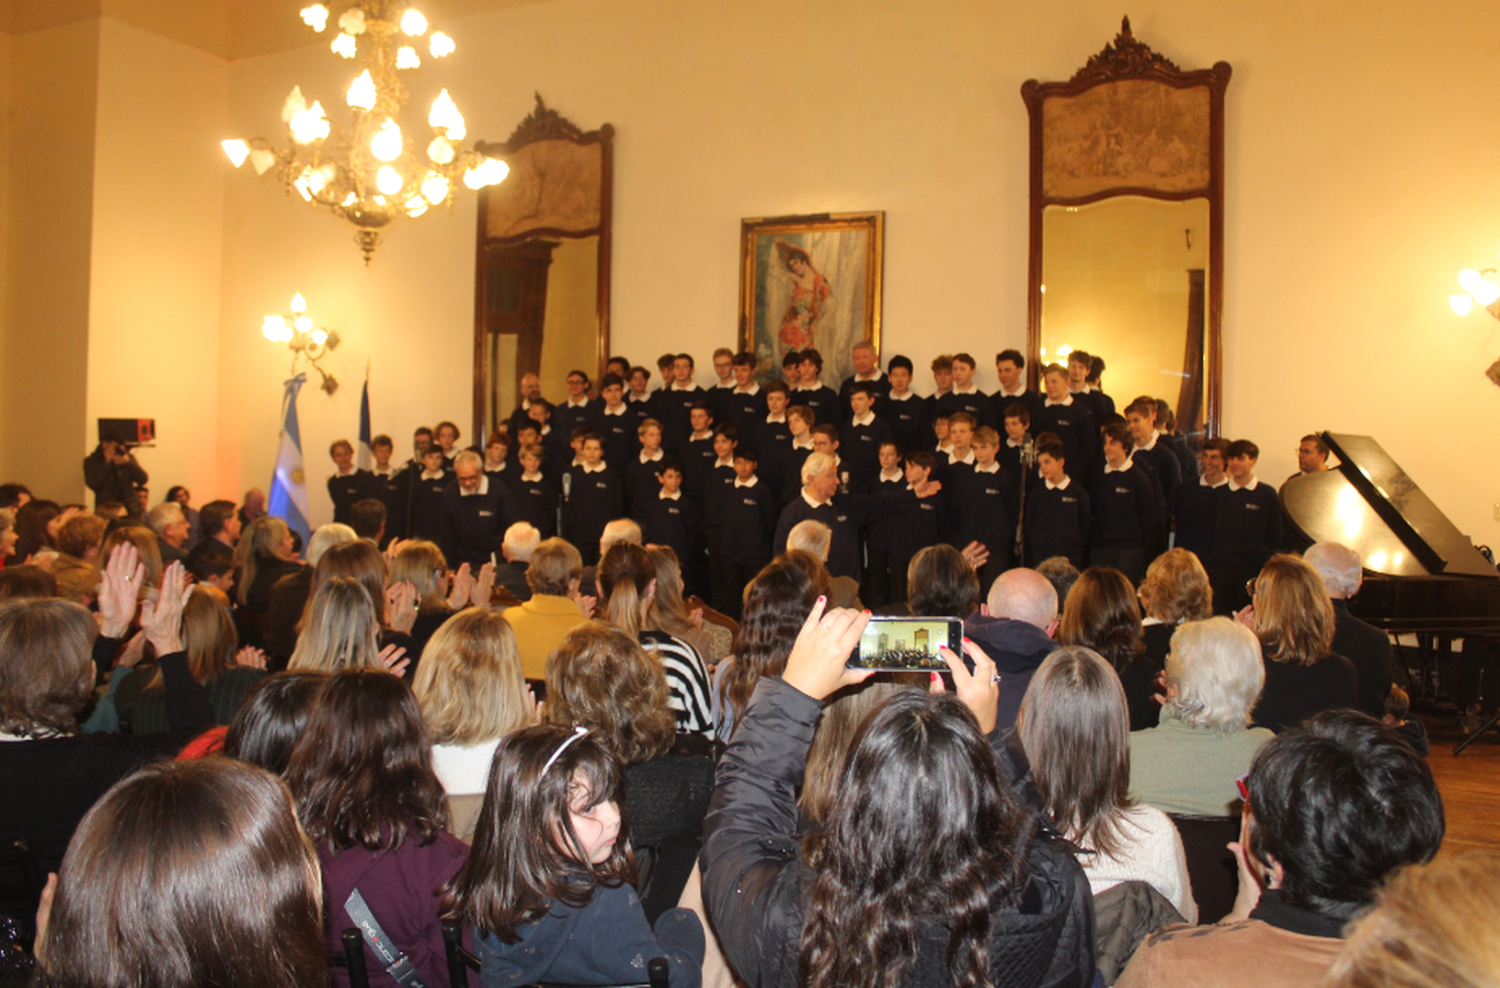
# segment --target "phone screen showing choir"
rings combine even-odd
[[[947,670],[947,664],[939,653],[941,647],[955,647],[960,624],[956,618],[908,618],[886,619],[877,618],[870,621],[863,633],[857,650],[847,665],[857,668],[908,670]]]

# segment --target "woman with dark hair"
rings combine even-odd
[[[127,984],[165,988],[213,985],[225,988],[301,988],[327,982],[327,962],[319,939],[320,897],[317,860],[298,824],[285,788],[265,771],[224,759],[158,763],[118,783],[103,796],[82,821],[64,859],[52,903],[39,914],[38,957],[41,983],[49,988],[90,988]]]
[[[963,619],[977,609],[980,593],[978,575],[956,548],[945,544],[938,544],[921,549],[910,561],[907,574],[908,600],[911,616],[953,616]]]
[[[608,548],[597,569],[597,580],[601,598],[602,619],[635,637],[643,648],[662,665],[670,692],[670,705],[676,713],[678,730],[685,733],[711,734],[713,729],[710,683],[707,670],[699,654],[690,644],[668,633],[648,628],[647,617],[657,589],[656,566],[649,552],[637,543],[618,542]]]
[[[249,693],[231,720],[223,740],[222,754],[259,767],[278,775],[285,774],[293,750],[304,731],[311,710],[329,675],[319,670],[279,672],[266,677]]]
[[[732,735],[734,724],[745,708],[756,685],[761,679],[779,677],[798,633],[817,596],[808,568],[788,554],[777,558],[765,567],[745,589],[742,620],[734,641],[733,655],[714,670],[713,711],[717,740],[727,743]]]
[[[0,601],[26,597],[58,597],[58,588],[56,580],[50,573],[41,567],[33,564],[21,564],[6,567],[0,571]]]
[[[6,566],[15,556],[19,535],[15,527],[16,515],[16,508],[0,508],[0,567]]]
[[[404,681],[382,670],[349,667],[332,675],[322,688],[284,775],[304,827],[317,848],[328,906],[324,929],[325,949],[340,950],[339,932],[351,926],[366,927],[354,914],[372,913],[394,949],[405,956],[430,986],[447,983],[446,954],[439,916],[439,896],[462,864],[467,847],[449,832],[446,795],[432,768],[431,749],[417,701]],[[370,985],[393,988],[399,984],[367,944]],[[347,986],[347,972],[334,970],[335,986]]]
[[[27,502],[16,509],[14,525],[18,536],[14,549],[14,558],[19,562],[26,562],[38,553],[53,549],[52,523],[62,515],[62,508],[56,501],[37,499]]]
[[[872,988],[907,984],[1084,987],[1094,978],[1092,905],[1083,872],[1066,848],[1038,831],[1036,820],[1006,786],[991,738],[998,696],[993,663],[977,646],[966,646],[975,674],[955,655],[946,653],[957,695],[902,690],[866,718],[847,756],[823,828],[799,838],[795,790],[824,698],[870,674],[844,665],[868,619],[845,609],[825,613],[821,600],[810,612],[780,678],[759,684],[720,766],[704,851],[704,899],[731,967],[747,984],[761,988]]]
[[[636,641],[619,629],[600,622],[589,622],[570,631],[548,660],[546,720],[558,726],[588,728],[619,760],[624,770],[623,793],[641,873],[639,884],[649,918],[677,900],[697,853],[714,781],[714,761],[708,741],[700,734],[678,734],[664,671]]]
[[[1280,732],[1324,710],[1358,707],[1358,673],[1350,659],[1332,652],[1336,615],[1325,585],[1315,569],[1296,555],[1278,554],[1270,558],[1250,588],[1252,604],[1234,616],[1258,635],[1262,646],[1266,674],[1263,692],[1254,712],[1254,725]]]
[[[1130,746],[1124,693],[1118,677],[1100,655],[1087,648],[1065,647],[1053,652],[1034,674],[1020,709],[1016,726],[1048,817],[1076,847],[1095,896],[1124,881],[1142,881],[1154,887],[1188,922],[1196,922],[1197,912],[1190,886],[1182,842],[1171,820],[1161,811],[1130,799]]]
[[[706,944],[700,920],[686,909],[671,909],[649,926],[632,884],[636,877],[628,821],[619,810],[621,775],[618,762],[603,741],[588,729],[546,725],[529,728],[504,738],[496,752],[472,851],[453,883],[444,912],[476,929],[484,988],[506,988],[543,981],[579,984],[640,983],[649,959],[667,957],[672,988],[697,988]]]
[[[1115,670],[1123,684],[1130,717],[1130,731],[1156,727],[1160,710],[1153,698],[1157,690],[1156,680],[1163,667],[1145,653],[1141,614],[1135,590],[1122,572],[1111,568],[1089,567],[1081,575],[1069,593],[1063,609],[1056,637],[1059,643],[1090,649],[1102,656]]]
[[[99,621],[79,604],[55,599],[14,599],[0,604],[0,794],[0,843],[27,837],[43,871],[56,871],[75,827],[101,794],[123,776],[151,759],[171,756],[215,722],[204,688],[192,678],[181,643],[180,626],[186,575],[179,563],[168,568],[159,599],[141,606],[140,624],[146,640],[155,648],[164,678],[169,730],[152,735],[78,734],[78,715],[93,694],[97,676],[109,668],[130,627],[138,605],[136,589],[147,576],[133,546],[124,545],[114,554],[100,584]]]

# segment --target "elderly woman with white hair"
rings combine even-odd
[[[1384,704],[1392,685],[1393,652],[1389,636],[1349,613],[1349,599],[1357,594],[1362,584],[1363,570],[1360,558],[1353,550],[1339,543],[1321,542],[1309,547],[1303,558],[1318,574],[1326,588],[1333,605],[1335,627],[1331,652],[1348,658],[1354,665],[1358,679],[1358,709],[1379,719],[1385,713]]]
[[[1131,772],[1130,793],[1134,799],[1170,813],[1222,816],[1237,815],[1239,795],[1236,780],[1247,772],[1257,750],[1274,736],[1269,729],[1248,727],[1266,677],[1260,643],[1254,632],[1227,617],[1215,617],[1181,624],[1173,635],[1165,665],[1167,698],[1156,727],[1130,733]]]

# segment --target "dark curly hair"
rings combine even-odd
[[[768,563],[745,589],[743,619],[733,641],[733,660],[725,668],[718,687],[721,708],[731,712],[735,723],[740,719],[760,678],[775,678],[783,672],[790,650],[818,595],[817,588],[805,564],[784,555]]]

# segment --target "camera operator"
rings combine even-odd
[[[103,438],[99,445],[83,462],[86,485],[96,494],[96,509],[99,503],[116,502],[123,504],[132,517],[140,517],[143,511],[138,491],[148,482],[148,474],[138,463],[126,444],[118,435],[112,433]]]

